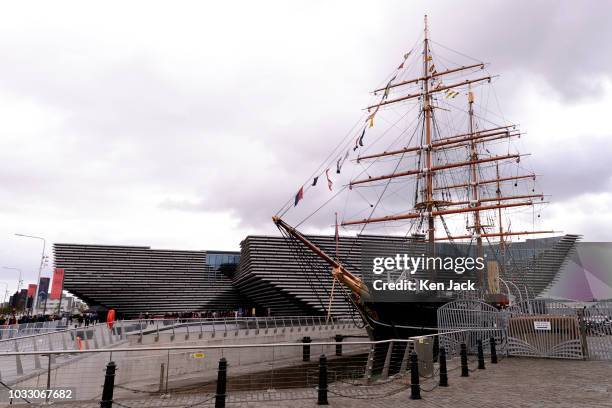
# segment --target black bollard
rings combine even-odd
[[[410,356],[411,385],[411,392],[410,399],[421,399],[420,390],[420,382],[418,367],[418,357],[416,353],[412,352]]]
[[[485,369],[484,353],[483,350],[482,340],[479,339],[478,341],[477,339],[478,356],[478,369]]]
[[[467,353],[467,348],[465,343],[461,343],[460,353],[461,365],[461,377],[468,377],[469,375],[469,371]]]
[[[105,378],[103,388],[102,397],[100,403],[100,408],[112,408],[113,403],[114,381],[115,377],[116,365],[112,360],[107,364],[106,369]]]
[[[493,364],[497,364],[498,362],[498,360],[496,350],[496,341],[494,337],[491,337],[490,339],[491,363]]]
[[[223,357],[219,360],[218,369],[218,375],[216,391],[215,400],[215,408],[224,408],[225,406],[226,397],[227,375],[227,360]]]
[[[444,347],[440,347],[439,350],[439,386],[444,387],[448,387],[448,380],[446,360],[446,351]]]
[[[338,356],[342,356],[342,344],[336,344],[335,349],[335,355]],[[336,335],[335,336],[335,342],[337,343],[341,343],[343,340],[343,335],[338,334]]]
[[[310,361],[310,344],[312,341],[310,337],[309,336],[305,336],[302,340],[303,346],[303,362],[307,362]]]
[[[328,405],[328,400],[327,396],[328,388],[327,363],[327,359],[325,355],[321,354],[319,361],[319,373],[318,392],[318,396],[317,405]]]

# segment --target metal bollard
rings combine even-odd
[[[116,365],[112,360],[107,364],[106,369],[105,378],[103,387],[102,396],[100,403],[100,408],[112,408],[113,402],[113,396]]]
[[[478,360],[478,369],[485,369],[485,365],[483,347],[482,340],[478,339],[480,340],[477,340]]]
[[[468,377],[469,375],[469,371],[467,353],[467,348],[465,343],[461,343],[460,353],[461,365],[461,377]]]
[[[412,351],[410,358],[411,383],[411,392],[410,399],[421,399],[420,390],[419,376],[418,365],[418,357],[416,353]]]
[[[335,349],[335,355],[338,356],[342,356],[342,344],[336,344]],[[343,340],[343,335],[338,334],[336,335],[335,336],[335,342],[337,343],[341,343]]]
[[[223,357],[219,360],[218,369],[218,374],[216,391],[215,398],[215,408],[224,408],[226,399],[227,367],[227,360]]]
[[[161,394],[164,388],[165,369],[165,364],[161,362],[160,368],[159,391]]]
[[[307,362],[310,361],[310,347],[309,343],[313,342],[309,336],[306,336],[302,338],[302,343],[304,343],[303,348],[303,362]]]
[[[494,337],[491,337],[490,339],[491,359],[491,363],[493,364],[497,364],[498,362],[498,360],[496,350],[496,341]]]
[[[446,355],[446,351],[444,347],[440,347],[439,350],[439,386],[444,387],[448,387],[448,377],[447,372]]]
[[[325,355],[326,354],[322,354],[319,359],[319,373],[318,392],[318,396],[317,405],[328,405],[328,400],[327,396],[328,388],[327,362],[327,359]]]

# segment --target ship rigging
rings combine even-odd
[[[477,257],[484,257],[484,245],[495,245],[497,252],[494,268],[506,268],[505,251],[515,237],[556,232],[545,228],[535,228],[537,209],[547,203],[545,195],[536,191],[536,174],[520,164],[526,155],[518,152],[513,143],[523,135],[516,124],[508,123],[489,108],[489,101],[498,99],[490,88],[496,76],[488,73],[486,63],[471,59],[463,64],[455,64],[452,57],[445,57],[436,49],[451,50],[430,40],[428,21],[425,15],[422,38],[413,49],[406,52],[397,68],[373,93],[374,101],[367,105],[359,122],[322,164],[273,218],[280,231],[300,249],[316,257],[326,265],[332,279],[332,295],[337,281],[348,291],[347,297],[370,325],[383,325],[386,317],[394,327],[398,325],[397,319],[373,304],[370,291],[355,265],[348,265],[338,252],[339,230],[355,233],[358,239],[372,232],[380,233],[401,234],[424,243],[429,254],[435,254],[437,242],[468,242]],[[335,255],[313,243],[299,228],[339,199],[342,194],[347,196],[340,222],[336,221],[336,242]],[[308,215],[292,225],[286,220],[290,211],[309,207]],[[484,272],[477,277],[484,292],[496,291]],[[315,196],[316,191],[322,198],[319,206],[306,206],[302,203]],[[532,219],[531,229],[525,222],[529,214],[524,210],[531,210]],[[318,183],[320,178],[328,183]]]

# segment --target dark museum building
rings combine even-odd
[[[220,251],[161,250],[143,246],[121,246],[66,244],[54,243],[55,267],[65,269],[64,289],[77,296],[94,308],[113,308],[124,316],[135,316],[141,313],[160,314],[167,313],[244,310],[246,315],[255,309],[257,315],[325,315],[329,306],[332,281],[326,267],[312,254],[305,267],[305,260],[298,258],[288,242],[281,236],[249,236],[241,242],[241,252]],[[536,239],[513,243],[507,250],[509,259],[520,268],[521,273],[506,272],[505,279],[514,282],[509,292],[530,297],[549,295],[565,269],[574,264],[582,244],[576,234],[557,237]],[[358,274],[363,244],[387,245],[402,243],[405,237],[367,236],[357,240],[351,237],[342,237],[339,251],[343,262]],[[341,288],[337,288],[331,302],[331,314],[346,314],[350,308]],[[334,251],[333,236],[311,236],[312,241],[327,251]]]

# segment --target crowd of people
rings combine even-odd
[[[68,314],[59,315],[57,314],[42,315],[44,314],[30,315],[25,314],[17,316],[16,314],[6,314],[0,316],[0,326],[4,326],[17,325],[31,323],[40,323],[56,321],[60,324],[66,326],[78,325],[79,326],[88,326],[96,323],[100,320],[97,312],[91,313],[81,313],[72,315]]]
[[[181,319],[204,318],[213,318],[232,317],[243,316],[243,314],[238,311],[205,311],[201,312],[187,312],[177,313],[179,312],[159,314],[140,313],[139,318],[142,319],[175,319],[173,320]]]
[[[164,319],[170,320],[191,319],[216,318],[252,317],[255,317],[255,309],[241,309],[237,310],[213,311],[191,312],[180,312],[156,314],[144,313],[140,313],[138,318],[143,320]],[[268,311],[268,317],[270,314]]]
[[[55,321],[59,321],[57,325],[73,327],[87,326],[106,321],[106,313],[88,312],[73,314],[72,315],[65,313],[61,315],[55,314],[41,315],[43,314],[31,315],[26,314],[18,315],[14,313],[2,315],[0,315],[0,327],[30,323],[39,323]],[[158,319],[175,320],[188,319],[221,318],[250,317],[255,316],[255,309],[240,309],[238,310],[212,311],[192,312],[180,312],[155,314],[151,313],[140,313],[137,319],[150,320]],[[124,317],[119,313],[116,317],[120,321]]]

